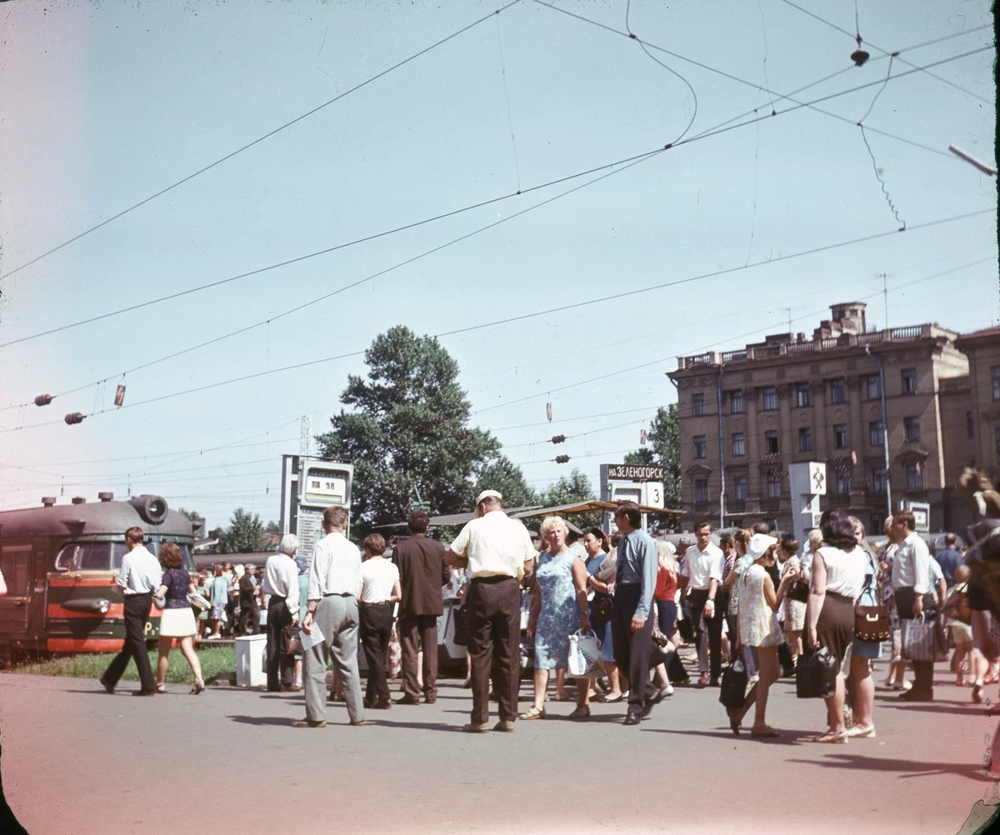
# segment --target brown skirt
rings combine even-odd
[[[852,641],[854,625],[854,606],[852,600],[839,594],[827,592],[816,626],[817,639],[821,647],[825,647],[831,656],[836,660],[838,673],[846,652]]]

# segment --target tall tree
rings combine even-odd
[[[220,538],[219,549],[221,553],[258,552],[268,550],[263,538],[264,526],[259,515],[237,508],[232,517],[229,528],[225,530]]]
[[[665,468],[665,476],[663,487],[665,508],[681,509],[680,433],[679,429],[677,404],[671,404],[666,407],[659,407],[647,436],[650,445],[625,455],[625,464],[655,464]],[[658,518],[656,528],[663,530],[676,530],[678,517],[665,515]]]
[[[574,467],[569,477],[562,477],[544,492],[542,498],[542,504],[553,506],[593,500],[596,498],[592,484],[587,476]],[[568,518],[573,524],[582,529],[600,524],[602,514],[596,513],[574,514]]]
[[[539,504],[540,500],[536,493],[527,483],[521,470],[504,455],[500,455],[496,459],[489,462],[480,470],[475,489],[476,494],[487,489],[497,490],[502,494],[504,506],[508,508],[523,507]]]
[[[376,337],[364,356],[369,369],[367,378],[351,375],[340,401],[353,409],[331,417],[331,431],[316,438],[323,456],[347,459],[355,464],[355,478],[352,494],[352,528],[363,534],[375,526],[404,520],[412,502],[429,502],[432,515],[469,511],[475,496],[475,479],[498,454],[501,445],[489,432],[468,426],[470,406],[458,381],[459,366],[434,337],[418,336],[402,325]]]

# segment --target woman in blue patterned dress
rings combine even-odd
[[[586,596],[587,572],[584,562],[570,550],[566,542],[568,531],[565,521],[559,517],[547,517],[541,525],[540,532],[548,550],[539,555],[535,576],[535,594],[527,630],[535,639],[534,680],[534,705],[519,717],[524,720],[539,719],[545,716],[544,704],[550,671],[568,668],[569,636],[578,629],[585,631],[590,630]],[[589,679],[579,679],[577,683],[577,707],[570,718],[578,719],[589,717]]]
[[[611,547],[607,536],[598,526],[588,530],[582,540],[589,557],[585,564],[588,574],[587,581],[594,594],[588,610],[593,630],[601,644],[601,655],[611,688],[607,694],[596,699],[601,702],[621,702],[624,696],[620,683],[619,672],[615,663],[612,638],[610,616],[599,625],[595,624],[593,615],[595,607],[604,600],[612,601],[610,591],[612,584],[602,582],[594,576],[604,561],[608,558]]]

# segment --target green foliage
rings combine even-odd
[[[182,507],[178,508],[178,512],[185,516],[188,520],[193,522],[202,521],[203,519],[200,513],[194,510],[188,511]]]
[[[106,670],[115,654],[76,654],[71,656],[23,664],[13,668],[12,672],[25,674],[92,679],[96,681]],[[235,675],[235,653],[233,647],[208,647],[196,649],[202,666],[203,676],[206,682],[216,678],[226,680]],[[193,676],[187,663],[178,648],[170,653],[166,683],[193,683]],[[134,661],[130,661],[121,681],[138,682],[139,678]],[[155,671],[159,652],[155,650],[150,650],[150,661]]]
[[[404,521],[414,501],[428,501],[432,516],[471,511],[477,484],[485,468],[497,458],[501,445],[489,432],[469,426],[470,406],[458,381],[459,366],[434,337],[418,336],[404,326],[396,326],[376,338],[364,356],[369,369],[366,379],[351,374],[340,401],[354,410],[331,417],[331,431],[317,437],[321,456],[353,461],[355,474],[352,496],[352,531],[361,536],[378,525]]]
[[[539,503],[545,506],[553,506],[593,500],[597,497],[588,477],[574,467],[569,477],[562,477],[548,488],[542,495]],[[598,513],[574,514],[566,518],[579,528],[583,529],[600,524],[602,514]]]
[[[233,515],[229,528],[221,534],[219,545],[220,553],[258,552],[268,550],[263,538],[264,526],[258,514],[251,514],[241,508],[237,508]]]
[[[528,485],[521,470],[504,455],[488,463],[480,470],[474,491],[477,495],[484,490],[491,489],[499,491],[503,497],[503,503],[506,508],[528,507],[542,503],[535,491]]]
[[[265,528],[265,533],[277,534],[281,533],[280,527],[278,522],[273,520],[268,522]]]
[[[649,445],[627,454],[624,463],[631,464],[655,464],[665,467],[664,494],[664,508],[681,509],[680,433],[679,428],[677,404],[671,404],[657,410],[652,427],[647,434]],[[676,529],[679,517],[673,516],[659,516],[654,524],[655,529],[664,531]]]

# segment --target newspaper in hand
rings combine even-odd
[[[322,643],[325,639],[320,629],[314,621],[310,626],[310,631],[308,634],[303,628],[300,633],[300,638],[304,651],[309,651],[312,647]]]

